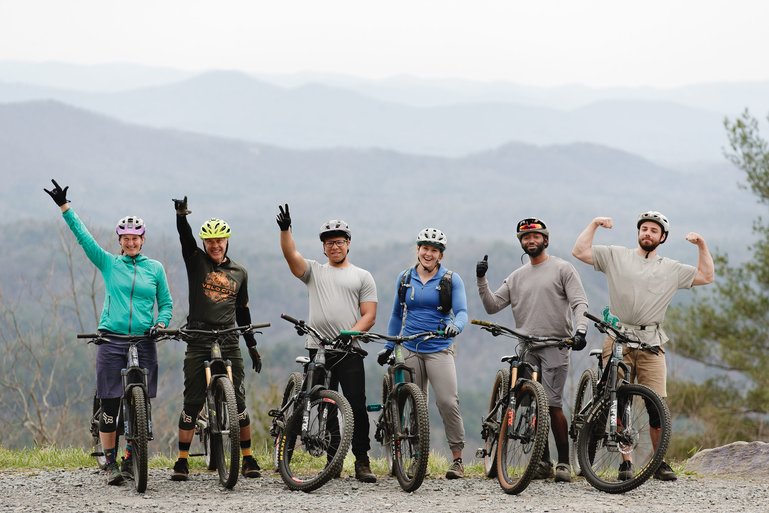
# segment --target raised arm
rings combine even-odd
[[[304,258],[298,251],[291,232],[291,220],[288,203],[283,206],[279,206],[280,211],[276,218],[276,221],[280,228],[280,246],[284,257],[293,275],[298,278],[304,275],[307,269],[307,264]]]
[[[198,248],[192,230],[188,222],[186,217],[190,212],[187,206],[187,196],[185,196],[183,200],[174,199],[177,229],[180,239],[183,257],[186,261]]]
[[[715,275],[714,268],[714,262],[704,239],[698,233],[690,232],[685,239],[698,247],[698,255],[697,270],[692,284],[693,286],[711,284],[714,280]]]
[[[598,227],[603,227],[610,230],[613,226],[613,220],[609,217],[596,217],[591,221],[578,237],[572,250],[572,255],[586,264],[593,265],[593,253],[592,249],[594,236]]]

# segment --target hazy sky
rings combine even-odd
[[[404,73],[425,78],[462,78],[486,81],[501,80],[537,85],[584,84],[594,86],[672,86],[711,81],[769,80],[769,2],[761,0],[551,0],[430,0],[391,0],[375,2],[364,0],[211,0],[0,0],[0,60],[53,61],[86,64],[125,62],[198,70],[224,68],[260,73],[287,73],[303,71],[344,73],[376,79]]]

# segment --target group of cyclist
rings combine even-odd
[[[586,343],[588,301],[577,270],[568,262],[548,253],[550,232],[542,220],[528,217],[517,224],[516,235],[529,261],[511,273],[494,293],[488,285],[488,255],[476,264],[477,287],[486,312],[493,315],[510,305],[517,330],[531,335],[571,338],[571,348],[535,347],[526,357],[541,368],[541,380],[547,394],[558,462],[553,469],[548,448],[537,470],[536,478],[571,482],[567,420],[563,412],[563,393],[569,366],[569,349],[582,350]],[[638,248],[592,245],[597,227],[612,228],[612,218],[596,217],[577,238],[572,255],[607,275],[611,312],[618,317],[626,334],[661,350],[626,349],[625,360],[632,365],[633,378],[666,397],[664,344],[668,339],[663,329],[664,315],[676,290],[713,282],[715,265],[702,236],[690,232],[685,239],[698,247],[697,268],[657,255],[657,247],[669,238],[670,223],[664,215],[650,210],[638,217]],[[430,384],[453,458],[445,478],[463,478],[464,428],[458,396],[455,340],[468,321],[465,287],[461,277],[441,264],[447,245],[447,235],[435,228],[424,228],[416,237],[416,264],[398,274],[387,335],[407,335],[440,329],[445,336],[420,343],[416,341],[405,343],[406,364],[414,370],[415,381],[426,395]],[[113,254],[100,248],[68,203],[66,188],[54,181],[50,194],[91,262],[101,271],[105,284],[105,300],[98,328],[102,334],[147,335],[147,340],[139,345],[143,362],[148,362],[150,397],[156,396],[157,357],[152,337],[157,329],[169,326],[173,305],[163,265],[140,254],[145,238],[145,223],[135,215],[121,219],[116,226],[120,254]],[[309,299],[308,323],[331,340],[343,330],[367,331],[376,323],[377,287],[371,273],[350,263],[351,230],[343,220],[328,220],[318,230],[325,262],[304,258],[293,240],[291,212],[287,203],[280,206],[276,219],[280,232],[280,248],[291,273],[306,285]],[[228,256],[231,229],[224,220],[212,218],[201,225],[202,250],[197,244],[186,216],[191,213],[186,199],[173,201],[189,288],[188,327],[199,329],[218,329],[250,323],[247,271]],[[127,445],[121,466],[117,462],[116,422],[122,389],[119,370],[126,365],[127,343],[116,338],[97,349],[97,395],[101,402],[100,436],[108,464],[106,470],[108,484],[119,484],[131,470],[131,448]],[[340,386],[353,411],[354,427],[352,444],[356,480],[369,483],[377,481],[367,456],[370,448],[363,356],[354,353],[333,367],[331,387]],[[209,357],[211,339],[198,337],[188,341],[184,363],[184,400],[179,422],[178,456],[170,478],[176,481],[189,479],[188,457],[196,417],[204,402],[203,362]],[[260,468],[251,451],[250,419],[245,406],[244,365],[236,335],[222,345],[223,357],[231,361],[236,394],[244,477],[260,477]],[[262,364],[254,335],[244,335],[253,370],[260,372]],[[676,480],[675,474],[665,462],[654,476],[664,480]],[[393,347],[387,345],[376,360],[384,366]],[[312,353],[319,345],[310,335],[305,345]]]

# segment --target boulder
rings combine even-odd
[[[769,476],[769,443],[759,441],[749,442],[740,441],[716,448],[701,450],[685,462],[685,470],[705,475],[740,475],[748,478],[753,477],[765,479]]]

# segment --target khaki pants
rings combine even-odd
[[[649,351],[630,348],[626,346],[623,349],[623,360],[631,368],[631,375],[627,381],[634,382],[647,386],[653,390],[664,399],[667,395],[666,390],[666,363],[664,351],[660,346],[660,354],[655,354]],[[612,351],[612,339],[607,336],[604,342],[602,358],[605,365]]]
[[[444,428],[449,447],[453,451],[461,451],[464,447],[464,437],[465,433],[459,405],[456,371],[454,357],[454,347],[453,345],[441,351],[433,353],[415,353],[404,348],[405,358],[405,363],[414,370],[415,382],[427,397],[428,393],[427,386],[429,382],[435,395],[436,404],[444,424]]]

